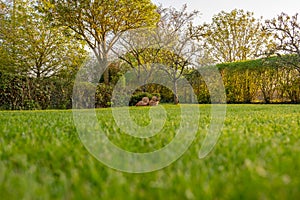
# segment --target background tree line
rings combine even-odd
[[[227,94],[228,103],[275,102],[285,102],[300,103],[300,69],[299,65],[300,53],[299,45],[300,39],[300,29],[298,19],[298,14],[291,16],[283,13],[270,20],[255,19],[251,12],[236,9],[230,12],[222,11],[214,16],[211,23],[206,23],[197,26],[192,23],[199,17],[199,11],[188,12],[186,5],[179,10],[154,5],[150,0],[135,1],[131,0],[113,1],[109,0],[79,1],[41,0],[43,1],[28,0],[2,1],[0,3],[0,109],[38,109],[71,108],[73,86],[76,74],[90,56],[96,59],[92,64],[99,68],[104,74],[97,82],[96,99],[96,107],[110,107],[113,88],[122,76],[129,70],[133,70],[133,74],[142,84],[155,78],[153,72],[159,70],[163,71],[173,84],[172,88],[167,88],[161,85],[153,84],[146,84],[140,88],[136,88],[135,93],[147,92],[160,94],[162,102],[192,102],[191,92],[183,83],[183,78],[187,79],[191,85],[200,103],[210,103],[209,93],[203,79],[196,69],[200,67],[205,68],[216,64],[222,76]],[[163,68],[153,63],[163,64]],[[90,87],[87,81],[86,87]]]
[[[290,66],[281,64],[280,58],[276,57],[272,57],[270,58],[263,58],[254,60],[217,64],[217,67],[221,73],[225,88],[228,103],[300,103],[300,91],[299,84],[300,86],[299,72],[294,68]],[[209,94],[204,81],[199,72],[195,70],[191,70],[186,76],[187,76],[194,89],[200,103],[210,103]]]

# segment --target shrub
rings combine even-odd
[[[105,85],[104,83],[100,83],[97,87],[96,94],[96,103],[95,107],[98,108],[109,107],[111,105],[111,101],[113,89],[113,87],[109,85]]]

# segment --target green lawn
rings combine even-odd
[[[213,151],[204,159],[198,159],[198,153],[210,120],[210,105],[200,105],[201,115],[198,132],[195,140],[183,156],[171,165],[161,170],[144,174],[133,174],[121,172],[108,168],[88,153],[78,137],[72,116],[72,111],[18,111],[14,112],[0,111],[0,199],[167,199],[300,199],[300,105],[228,105],[226,118],[222,134]],[[174,136],[174,130],[179,126],[180,116],[178,106],[166,105],[167,119],[165,126],[160,133],[149,139],[138,139],[127,135],[117,128],[109,108],[97,110],[97,116],[111,141],[124,149],[135,152],[146,152],[161,148],[170,142]],[[148,112],[150,108],[140,108],[132,107],[131,114],[140,125],[147,125],[149,121]]]

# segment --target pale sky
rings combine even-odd
[[[260,18],[258,17],[263,16],[263,19],[270,19],[276,16],[282,12],[284,12],[290,15],[294,15],[296,12],[300,13],[300,0],[152,0],[154,4],[161,3],[165,7],[169,7],[171,6],[177,8],[181,8],[183,4],[187,4],[189,10],[196,10],[200,11],[201,15],[200,19],[197,20],[197,23],[210,22],[213,15],[218,13],[223,10],[229,12],[236,8],[240,9],[244,9],[245,11],[249,11],[254,12],[255,17]]]

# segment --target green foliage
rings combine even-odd
[[[3,58],[2,64],[7,72],[16,73],[21,75],[39,78],[44,77],[56,76],[62,70],[72,70],[77,67],[78,68],[85,56],[84,44],[74,39],[64,27],[54,27],[50,22],[46,21],[44,17],[35,7],[37,1],[29,1],[15,1],[13,8],[10,9],[9,14],[1,23],[0,34],[1,39],[0,58]]]
[[[300,117],[300,107],[296,105],[228,105],[227,116],[221,136],[213,151],[203,160],[198,159],[198,153],[210,122],[210,105],[193,105],[200,108],[201,114],[198,132],[194,142],[183,156],[171,165],[159,171],[145,174],[133,174],[121,173],[102,164],[85,150],[79,139],[73,121],[71,111],[36,111],[32,112],[24,111],[9,112],[5,111],[0,112],[0,199],[7,199],[114,199],[242,199],[298,199],[300,183],[300,137],[299,133]],[[153,138],[141,139],[135,138],[123,133],[116,126],[110,109],[96,110],[99,123],[103,124],[110,140],[121,148],[134,152],[149,152],[164,147],[174,138],[174,130],[180,125],[180,107],[171,105],[164,105],[167,112],[167,119],[163,130]],[[130,112],[133,119],[143,123],[149,123],[150,119],[146,117],[150,108],[141,108],[131,107]]]
[[[37,109],[60,108],[71,108],[71,102],[72,84],[76,73],[86,56],[86,52],[84,49],[84,43],[76,40],[70,32],[63,27],[54,27],[37,8],[37,1],[27,1],[14,1],[12,5],[5,1],[7,14],[1,15],[0,38],[0,69],[1,101],[0,105],[1,109]]]
[[[111,106],[111,101],[113,89],[114,88],[110,85],[108,85],[101,83],[97,86],[96,93],[96,108],[104,107],[108,107]],[[120,98],[122,98],[121,96]]]
[[[110,52],[123,33],[129,30],[148,27],[152,27],[156,24],[160,17],[156,10],[156,6],[149,0],[142,0],[138,1],[134,0],[121,0],[115,1],[107,0],[79,1],[42,0],[42,9],[48,18],[54,23],[60,26],[65,26],[74,32],[77,38],[81,40],[84,40],[91,49],[99,62],[99,64],[105,68],[109,65],[108,58]],[[105,84],[109,85],[109,76],[108,71],[105,71],[104,76],[104,80]]]
[[[71,108],[71,101],[73,82],[66,79],[62,79],[55,77],[46,78],[42,78],[38,79],[30,77],[15,75],[8,73],[4,73],[0,71],[0,94],[1,92],[0,101],[0,109],[17,110],[28,110],[39,109],[62,109]]]
[[[212,23],[194,28],[192,24],[194,18],[198,15],[198,11],[188,12],[185,5],[181,10],[157,8],[150,0],[135,1],[131,0],[111,1],[107,0],[87,1],[58,1],[54,0],[32,1],[23,1],[0,1],[0,109],[62,109],[71,108],[72,91],[75,74],[87,56],[83,46],[87,45],[93,49],[97,62],[96,66],[108,66],[99,82],[97,88],[84,82],[82,96],[90,94],[91,90],[96,90],[89,100],[89,107],[109,107],[112,102],[113,87],[128,69],[132,68],[139,81],[144,86],[138,90],[161,94],[161,102],[168,103],[172,101],[176,103],[181,96],[181,103],[188,103],[192,101],[193,97],[187,94],[189,89],[176,89],[184,75],[191,84],[200,103],[210,103],[210,95],[207,87],[202,77],[193,70],[189,71],[195,61],[199,63],[204,62],[195,60],[202,57],[197,54],[205,53],[206,59],[215,58],[221,62],[228,62],[217,65],[224,82],[228,103],[277,103],[281,102],[300,103],[299,52],[296,47],[299,42],[299,26],[297,15],[290,17],[283,13],[276,19],[266,21],[266,27],[262,28],[261,22],[253,17],[253,13],[235,9],[229,13],[223,11],[213,17]],[[165,65],[164,70],[173,83],[173,93],[170,89],[154,84],[144,84],[153,78],[153,71],[163,69],[153,67],[152,63],[159,63]],[[108,63],[108,56],[114,46],[121,36],[128,52],[120,58],[128,64],[117,60],[112,63]],[[253,60],[246,60],[271,47],[269,54],[277,56]],[[204,52],[200,51],[198,45],[192,40],[196,37],[203,42]],[[130,100],[130,105],[134,105],[139,99],[138,93]],[[120,103],[124,104],[126,93],[117,98]],[[277,47],[269,38],[272,31]],[[149,27],[132,32],[128,30]],[[122,84],[127,85],[124,78]],[[149,44],[149,37],[153,39]],[[288,55],[281,55],[282,51]],[[279,46],[278,41],[283,41]]]
[[[300,103],[300,90],[299,83],[300,79],[299,72],[288,64],[283,65],[281,61],[283,58],[275,57],[259,59],[218,64],[216,66],[219,70],[221,74],[225,88],[227,97],[227,103],[250,103],[254,102],[267,103],[277,103],[281,102]],[[186,75],[189,81],[193,87],[200,103],[208,103],[207,98],[209,99],[209,92],[202,77],[195,70]],[[283,57],[287,59],[295,56],[287,55]]]
[[[262,28],[262,24],[259,20],[254,18],[254,13],[242,10],[235,9],[230,12],[221,11],[221,12],[213,16],[211,24],[204,23],[203,25],[198,26],[194,32],[194,34],[198,39],[204,43],[205,52],[213,59],[217,62],[232,62],[242,60],[253,59],[258,54],[262,53],[269,48],[270,44],[270,34]]]

